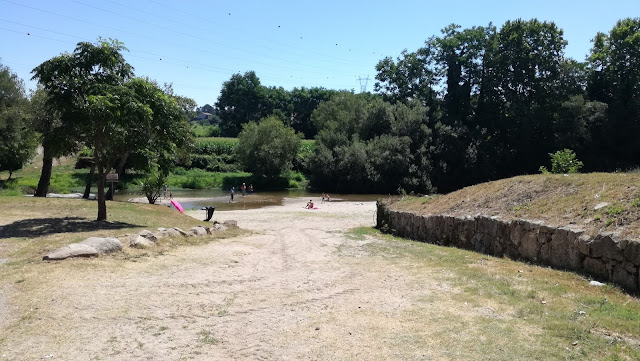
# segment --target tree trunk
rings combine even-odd
[[[7,180],[10,180],[12,176],[13,171],[9,171],[9,176]]]
[[[98,167],[98,196],[97,194],[98,202],[98,214],[97,221],[106,221],[107,219],[106,203],[105,196],[104,186],[106,175],[102,167]]]
[[[50,183],[52,172],[52,161],[53,159],[50,153],[49,147],[43,144],[43,162],[40,179],[38,184],[37,189],[34,195],[36,197],[46,197]]]
[[[95,162],[93,162],[90,168],[90,172],[87,177],[85,189],[83,196],[83,199],[87,199],[89,198],[92,182],[95,172]]]

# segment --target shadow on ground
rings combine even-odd
[[[18,237],[26,237],[31,238],[50,235],[49,234],[79,232],[89,232],[101,230],[114,230],[126,228],[143,227],[140,225],[131,224],[122,222],[100,222],[78,217],[66,217],[62,218],[38,218],[22,220],[9,224],[0,227],[0,239]]]

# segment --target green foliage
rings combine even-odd
[[[34,76],[48,93],[47,104],[60,114],[60,118],[65,130],[64,136],[93,149],[94,162],[98,176],[98,220],[106,220],[107,216],[103,187],[106,176],[115,164],[135,152],[147,161],[139,163],[146,170],[157,165],[164,172],[172,167],[175,159],[184,157],[190,144],[188,114],[196,104],[187,98],[175,96],[170,86],[160,89],[152,80],[133,77],[133,68],[124,59],[121,53],[127,49],[117,40],[100,40],[96,43],[79,42],[73,54],[66,53],[46,61],[34,69]]]
[[[551,169],[551,173],[559,174],[568,173],[578,173],[584,164],[576,158],[576,154],[570,149],[565,149],[550,154],[552,168]]]
[[[631,202],[631,206],[633,207],[640,208],[640,197],[639,197],[635,199]]]
[[[243,166],[245,170],[255,174],[271,178],[276,177],[285,171],[291,169],[293,161],[300,149],[301,135],[297,133],[291,128],[286,126],[278,119],[274,116],[264,119],[258,124],[252,122],[244,125],[238,139],[238,144],[235,150],[235,154],[237,158]]]
[[[163,189],[167,179],[167,175],[162,173],[157,170],[148,173],[145,179],[140,182],[141,189],[144,194],[148,200],[149,204],[155,204],[156,200],[159,198],[163,191]]]
[[[36,147],[38,143],[36,135],[32,129],[29,117],[29,104],[25,95],[24,87],[21,80],[6,67],[0,64],[0,171],[9,171],[10,176],[15,171],[20,169],[34,156]]]
[[[209,125],[203,125],[195,123],[191,123],[191,131],[194,136],[198,138],[215,137],[219,137],[221,132],[219,126]]]

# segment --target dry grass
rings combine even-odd
[[[546,175],[536,175],[520,176],[471,186],[446,195],[434,197],[408,198],[392,205],[396,209],[429,214],[445,213],[450,214],[480,214],[510,219],[520,218],[538,220],[554,226],[565,226],[571,224],[579,226],[589,234],[605,231],[618,231],[621,236],[635,239],[640,238],[640,174],[620,173],[590,173],[592,174]],[[596,205],[607,202],[608,206],[595,210]]]
[[[415,242],[381,234],[368,228],[360,228],[350,233],[355,239],[374,238],[382,241],[366,243],[369,254],[392,262],[411,284],[410,290],[423,290],[424,297],[413,297],[412,304],[404,318],[432,324],[428,337],[418,343],[428,342],[433,349],[448,350],[446,354],[432,355],[433,359],[483,359],[500,360],[525,359],[558,360],[640,360],[640,300],[625,294],[615,287],[590,287],[587,279],[575,274],[484,255],[463,250]]]

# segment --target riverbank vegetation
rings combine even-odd
[[[120,175],[119,188],[135,188],[151,169],[162,169],[170,186],[182,188],[224,187],[241,184],[246,179],[267,188],[307,186],[334,192],[421,193],[448,192],[485,181],[554,170],[548,155],[571,156],[575,171],[625,171],[637,167],[640,152],[640,40],[640,18],[619,20],[608,33],[594,34],[593,48],[583,61],[565,57],[566,40],[557,24],[533,19],[508,21],[498,28],[492,24],[463,28],[453,24],[426,40],[423,47],[380,60],[376,67],[376,94],[301,87],[292,90],[263,86],[254,71],[234,75],[224,84],[215,105],[196,106],[192,100],[175,95],[169,84],[163,90],[147,79],[134,77],[119,51],[125,48],[118,42],[79,43],[76,52],[86,53],[103,48],[118,62],[108,62],[114,71],[104,73],[104,85],[89,89],[82,78],[66,79],[55,86],[49,79],[61,63],[72,61],[64,56],[53,58],[33,70],[44,87],[27,99],[22,83],[5,67],[1,68],[3,86],[10,95],[0,103],[2,142],[0,146],[0,169],[8,170],[2,184],[5,194],[28,190],[42,196],[50,178],[58,192],[68,192],[82,184],[82,177],[74,170],[59,168],[64,175],[50,175],[49,160],[86,149],[89,155],[86,169],[96,169],[96,175],[83,178],[99,192],[110,168]],[[284,163],[257,170],[248,155],[268,152],[268,147],[248,152],[238,147],[238,136],[265,121],[278,121],[305,139],[299,147],[289,149]],[[37,186],[29,179],[7,180],[10,176],[29,177],[30,171],[18,171],[33,154],[36,143],[42,143],[44,166]],[[64,97],[67,82],[81,91],[84,102],[76,102]],[[98,125],[109,125],[110,136],[91,135]],[[114,111],[130,115],[115,122]],[[90,127],[79,120],[88,118],[95,120]],[[170,133],[172,141],[167,143],[163,137]],[[116,74],[126,85],[117,85]],[[120,139],[113,134],[128,134]]]

